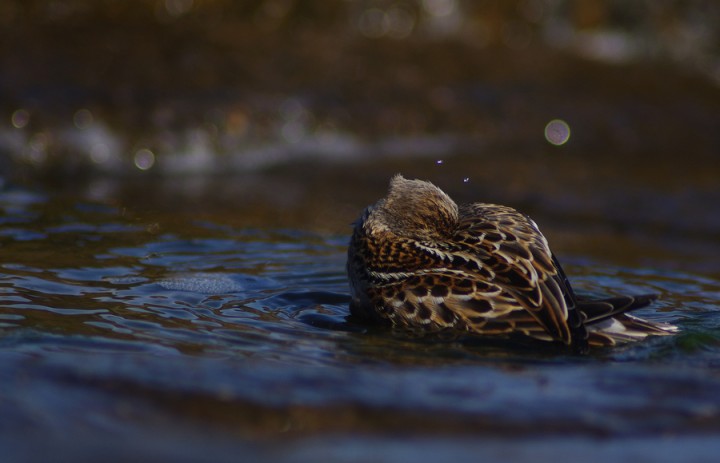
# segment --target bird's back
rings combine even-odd
[[[506,206],[478,203],[457,207],[450,198],[430,183],[395,177],[388,196],[369,208],[355,225],[348,254],[348,270],[353,298],[351,312],[357,317],[417,330],[453,330],[488,336],[523,335],[542,340],[561,342],[582,351],[589,345],[611,345],[656,334],[669,334],[677,330],[669,325],[653,323],[625,314],[654,300],[653,296],[619,297],[594,302],[576,297],[564,272],[537,226],[530,218]],[[438,210],[443,215],[436,220],[428,211]],[[424,202],[424,195],[432,196],[433,207]],[[421,216],[413,215],[414,210],[424,210]]]

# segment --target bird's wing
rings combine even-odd
[[[569,344],[573,341],[574,331],[583,328],[574,309],[575,297],[562,269],[554,258],[545,238],[531,219],[509,207],[477,203],[462,207],[460,211],[460,222],[457,232],[451,241],[456,248],[450,251],[454,258],[451,268],[463,270],[500,294],[500,300],[493,294],[481,291],[469,301],[486,300],[495,305],[492,311],[503,311],[507,307],[524,310],[509,310],[507,320],[527,321],[527,315],[544,329],[551,338]]]
[[[448,328],[486,335],[506,335],[518,333],[544,340],[555,340],[538,320],[519,303],[516,296],[504,290],[500,286],[484,281],[462,271],[443,268],[437,268],[413,276],[400,283],[392,283],[372,289],[378,293],[371,295],[378,301],[383,301],[379,310],[395,324],[409,328],[422,327],[428,332]]]

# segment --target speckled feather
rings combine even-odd
[[[559,263],[552,253],[544,236],[530,218],[509,207],[480,203],[458,206],[443,192],[429,182],[405,179],[399,175],[392,179],[388,195],[366,210],[356,223],[348,252],[348,270],[352,293],[351,312],[355,317],[411,329],[428,331],[455,330],[486,336],[504,336],[519,334],[546,341],[558,341],[583,352],[590,345],[612,345],[653,335],[671,334],[678,329],[670,325],[646,321],[624,313],[648,304],[656,298],[652,295],[615,297],[603,300],[586,300],[576,297]]]

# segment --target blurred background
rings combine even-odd
[[[717,250],[720,130],[720,5],[707,1],[519,0],[515,1],[423,0],[5,0],[0,7],[0,164],[4,182],[67,189],[100,201],[113,201],[171,219],[183,214],[246,226],[297,227],[344,233],[362,208],[383,194],[388,179],[395,171],[432,180],[459,199],[506,202],[558,225],[563,230],[586,223],[585,235],[632,237],[633,229],[659,238],[658,252],[690,236],[680,256],[688,262]],[[577,250],[572,236],[563,236],[559,246]],[[583,238],[583,253],[594,245]],[[698,262],[703,271],[718,271]]]

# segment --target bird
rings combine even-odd
[[[485,203],[456,204],[444,191],[428,181],[405,178],[399,173],[391,179],[387,196],[366,208],[354,225],[348,249],[346,268],[351,290],[350,314],[352,318],[365,323],[381,324],[420,333],[445,332],[496,339],[517,338],[553,342],[586,354],[590,348],[615,346],[651,336],[671,335],[680,331],[675,325],[642,319],[627,312],[649,305],[658,298],[655,294],[618,296],[596,299],[576,295],[563,269],[537,225],[530,217],[508,206]]]

